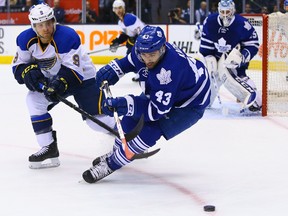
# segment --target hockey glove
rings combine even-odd
[[[250,62],[251,57],[250,52],[246,49],[244,49],[240,52],[237,48],[233,48],[233,49],[229,54],[224,62],[224,64],[227,68],[234,69],[232,68],[237,68],[241,67],[245,65]]]
[[[242,59],[240,66],[241,67],[245,65],[250,62],[251,58],[251,54],[250,53],[247,49],[243,49],[241,52],[242,56],[241,55]]]
[[[99,88],[102,86],[102,82],[105,80],[107,81],[109,85],[113,85],[119,80],[118,73],[117,74],[116,70],[120,70],[117,63],[116,65],[113,60],[111,63],[101,68],[96,74],[96,83]]]
[[[39,82],[44,82],[42,81],[46,78],[45,77],[39,68],[37,64],[30,64],[22,71],[21,76],[27,88],[32,91],[43,92],[39,85]]]
[[[120,44],[119,41],[119,39],[117,38],[111,41],[113,42],[110,44],[110,46],[109,50],[114,53],[115,52],[116,52]]]
[[[67,90],[68,86],[67,82],[64,78],[57,76],[56,77],[52,79],[49,83],[47,87],[44,91],[45,97],[46,97],[48,101],[53,102],[57,102],[59,101],[57,96],[62,94]]]
[[[102,112],[105,114],[113,117],[114,110],[115,111],[117,112],[119,116],[127,115],[130,116],[134,114],[134,107],[133,98],[130,96],[125,96],[127,97],[108,98],[103,101],[102,106]]]

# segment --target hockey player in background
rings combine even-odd
[[[122,33],[116,38],[114,39],[110,45],[110,51],[112,52],[116,52],[118,48],[122,43],[126,42],[126,45],[127,49],[126,54],[130,53],[132,48],[135,43],[137,37],[145,25],[138,17],[131,13],[126,13],[125,8],[125,4],[123,0],[115,0],[113,3],[113,11],[117,16],[119,18],[118,23],[119,27],[122,29]],[[131,79],[136,82],[139,81],[139,75],[137,74]]]
[[[130,141],[128,143],[130,153],[135,154],[142,152],[151,147],[163,136],[167,141],[189,128],[202,118],[205,110],[209,103],[210,93],[210,79],[207,70],[201,62],[193,58],[188,57],[184,52],[174,45],[167,42],[163,30],[159,27],[146,26],[139,35],[133,48],[130,54],[119,60],[114,60],[99,70],[96,76],[96,82],[100,88],[103,81],[107,80],[109,85],[113,85],[126,73],[133,71],[139,72],[140,78],[140,85],[143,91],[142,95],[127,95],[122,97],[112,98],[103,101],[102,107],[103,113],[112,116],[114,109],[121,116],[123,116],[122,125],[124,132],[129,132],[137,123],[142,114],[144,116],[145,122],[142,130],[137,137]],[[112,151],[95,159],[91,168],[83,173],[84,180],[89,183],[94,183],[124,166],[132,161],[125,153],[121,144],[121,140],[117,137]]]
[[[46,4],[42,3],[31,7],[29,15],[29,19],[32,27],[21,32],[17,38],[17,52],[12,64],[12,68],[15,78],[19,84],[25,84],[29,91],[26,100],[34,132],[41,150],[29,156],[30,168],[56,167],[60,165],[56,134],[52,127],[52,118],[48,111],[59,102],[57,99],[57,95],[64,97],[72,95],[80,108],[114,128],[115,123],[114,119],[105,115],[99,115],[101,111],[99,104],[101,104],[102,96],[95,82],[96,70],[89,57],[83,49],[78,35],[72,28],[56,24],[56,20],[54,14],[53,9]],[[100,131],[104,130],[87,118],[86,123],[93,129]],[[45,90],[41,87],[40,83],[46,85]],[[49,159],[51,163],[46,163],[45,159]]]
[[[259,46],[258,36],[254,28],[247,19],[235,13],[235,6],[233,0],[221,0],[218,5],[218,13],[215,13],[208,16],[204,22],[200,46],[200,52],[204,57],[208,70],[213,82],[216,82],[217,88],[211,88],[211,105],[212,105],[220,87],[224,83],[225,88],[229,91],[251,111],[260,111],[262,104],[262,98],[261,93],[257,92],[255,84],[246,74],[250,60],[257,54]]]

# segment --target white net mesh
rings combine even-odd
[[[263,28],[263,20],[262,16],[244,16],[249,20],[256,30],[258,34],[260,42],[260,46],[258,54],[253,59],[250,65],[249,69],[248,74],[255,82],[259,90],[267,91],[267,115],[288,115],[288,54],[288,14],[278,12],[268,15],[268,29]],[[267,84],[267,90],[262,89],[262,63],[263,54],[264,48],[268,53],[268,66],[267,81],[265,80]],[[263,36],[267,38],[268,42],[267,46],[263,45]]]

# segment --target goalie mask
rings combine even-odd
[[[40,3],[42,4],[34,5],[32,6],[29,11],[30,11],[29,15],[28,15],[32,28],[36,33],[38,36],[38,34],[35,28],[35,24],[44,22],[49,20],[54,19],[54,32],[56,28],[56,18],[55,18],[53,9],[47,4],[45,3]]]
[[[230,25],[232,20],[234,17],[235,9],[235,5],[233,1],[231,0],[221,0],[218,4],[218,10],[220,17],[220,18],[223,22],[223,25],[226,27]]]

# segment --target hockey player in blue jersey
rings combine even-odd
[[[257,54],[259,46],[258,36],[254,28],[247,19],[235,13],[235,6],[233,0],[221,0],[218,5],[218,13],[215,13],[208,16],[204,22],[200,48],[200,52],[204,57],[209,74],[211,75],[212,81],[216,82],[216,88],[212,88],[211,103],[212,104],[218,92],[219,87],[223,84],[237,99],[243,103],[244,107],[248,107],[252,111],[259,111],[262,106],[262,95],[256,90],[256,86],[252,80],[248,77],[246,73],[250,60]]]
[[[105,115],[100,115],[101,111],[99,104],[101,104],[102,97],[98,88],[95,83],[96,69],[81,45],[80,39],[77,33],[72,28],[56,24],[56,20],[52,8],[43,3],[31,7],[29,15],[29,19],[32,27],[21,32],[17,38],[17,52],[12,64],[12,68],[15,78],[19,84],[25,84],[29,91],[26,100],[32,124],[38,143],[41,148],[39,151],[29,157],[30,168],[38,168],[59,166],[59,153],[57,145],[56,133],[52,127],[52,117],[48,111],[59,102],[57,99],[57,95],[64,97],[72,95],[80,108],[114,128],[115,123],[114,119]],[[101,128],[90,120],[86,118],[86,123],[92,128],[101,132]],[[39,83],[46,85],[47,88],[43,90]]]
[[[144,27],[145,25],[138,17],[131,13],[126,13],[125,8],[125,4],[123,0],[115,0],[113,3],[113,11],[117,16],[119,18],[118,22],[118,26],[122,29],[122,32],[117,38],[113,39],[111,44],[110,45],[110,51],[112,52],[116,52],[118,48],[122,43],[126,42],[126,45],[127,49],[126,54],[130,53],[135,43],[136,39],[140,32]],[[137,73],[136,76],[132,78],[132,81],[139,81],[139,76]]]
[[[209,104],[210,92],[210,80],[207,69],[204,67],[203,63],[193,58],[188,57],[184,52],[174,45],[167,42],[163,30],[159,27],[146,26],[142,31],[138,37],[131,53],[122,59],[112,61],[97,72],[96,79],[97,85],[101,86],[102,82],[107,80],[109,85],[113,85],[126,73],[133,71],[139,72],[140,78],[140,85],[143,91],[142,95],[127,95],[123,97],[109,98],[103,101],[102,109],[105,114],[112,116],[114,109],[121,116],[123,116],[122,125],[124,132],[129,132],[136,124],[141,116],[144,115],[145,122],[142,130],[139,135],[128,143],[130,153],[135,154],[142,152],[151,147],[163,136],[167,141],[193,125],[203,116],[205,109]],[[89,183],[93,183],[103,178],[131,162],[132,160],[127,157],[121,145],[121,140],[117,137],[112,151],[95,159],[91,168],[83,173],[84,180]]]

